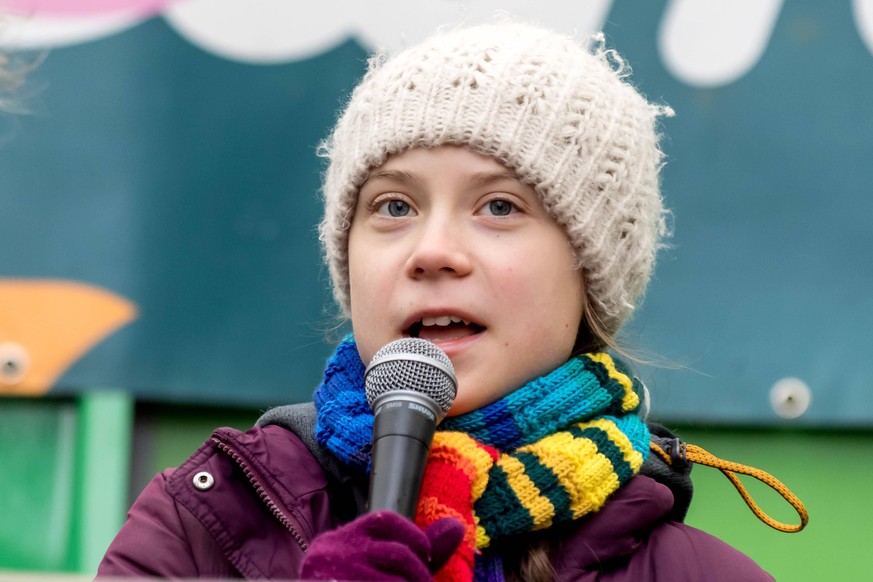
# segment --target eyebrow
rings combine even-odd
[[[501,170],[499,171],[475,173],[470,180],[473,185],[480,186],[489,184],[505,180],[520,182],[518,176],[513,172],[506,170]]]
[[[520,182],[516,174],[510,171],[501,170],[490,172],[478,172],[472,175],[470,179],[470,183],[475,186],[481,186],[504,180],[508,180]],[[381,169],[374,170],[366,179],[364,183],[374,179],[385,179],[405,183],[412,183],[420,181],[413,174],[403,170]]]
[[[402,170],[378,169],[371,172],[365,179],[364,184],[373,179],[385,179],[405,183],[409,183],[418,181],[413,174]]]

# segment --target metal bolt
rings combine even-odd
[[[0,383],[11,386],[17,384],[23,380],[30,366],[30,359],[27,350],[19,344],[14,342],[0,343]]]
[[[771,406],[775,413],[779,416],[786,419],[794,419],[800,417],[808,410],[812,397],[811,391],[808,385],[800,379],[793,377],[786,377],[776,382],[771,388],[769,397]]]

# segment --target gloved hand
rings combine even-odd
[[[319,580],[389,581],[406,582],[431,581],[434,573],[446,563],[463,539],[464,527],[459,521],[451,518],[440,519],[423,531],[412,521],[396,513],[384,510],[363,515],[337,529],[318,536],[309,547],[303,561],[300,575],[302,579]]]

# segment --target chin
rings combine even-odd
[[[459,402],[456,400],[448,411],[447,416],[450,417],[458,416],[472,411],[482,406],[483,405],[476,405],[469,403],[463,401]]]

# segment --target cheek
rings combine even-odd
[[[513,300],[527,302],[519,305],[541,307],[548,313],[565,312],[570,319],[581,318],[581,311],[584,300],[584,283],[582,271],[573,268],[574,256],[564,249],[560,247],[550,252],[544,249],[515,253],[500,267],[501,286]]]
[[[366,311],[363,307],[372,307],[372,301],[368,301],[374,291],[378,290],[380,280],[384,280],[384,253],[366,233],[366,228],[363,233],[353,224],[349,234],[348,249],[348,266],[350,290],[350,298],[353,313]]]
[[[375,282],[372,267],[372,261],[368,260],[368,254],[364,246],[354,235],[354,228],[349,239],[349,291],[352,328],[360,358],[366,365],[378,349],[379,340],[378,330],[374,323],[380,319],[375,308],[379,305],[367,300],[369,296],[373,298]]]
[[[375,237],[369,236],[365,228],[363,233],[356,235],[356,230],[353,226],[349,239],[348,260],[349,268],[350,294],[353,300],[357,298],[360,301],[372,303],[373,293],[382,291],[398,279],[398,260],[397,253],[394,247]]]
[[[373,325],[361,314],[355,309],[355,304],[353,301],[352,306],[351,320],[352,322],[352,331],[360,358],[365,365],[369,363],[375,353],[378,349],[379,339],[375,332]]]
[[[542,351],[555,350],[550,358],[560,358],[569,355],[574,345],[582,319],[585,294],[582,272],[572,268],[572,258],[566,252],[550,259],[541,255],[526,258],[529,267],[522,272],[517,269],[505,272],[515,280],[514,284],[507,283],[506,288],[515,288],[508,300],[519,308],[518,317],[519,323],[523,322],[526,334],[530,334],[529,343],[540,356],[549,356]]]

